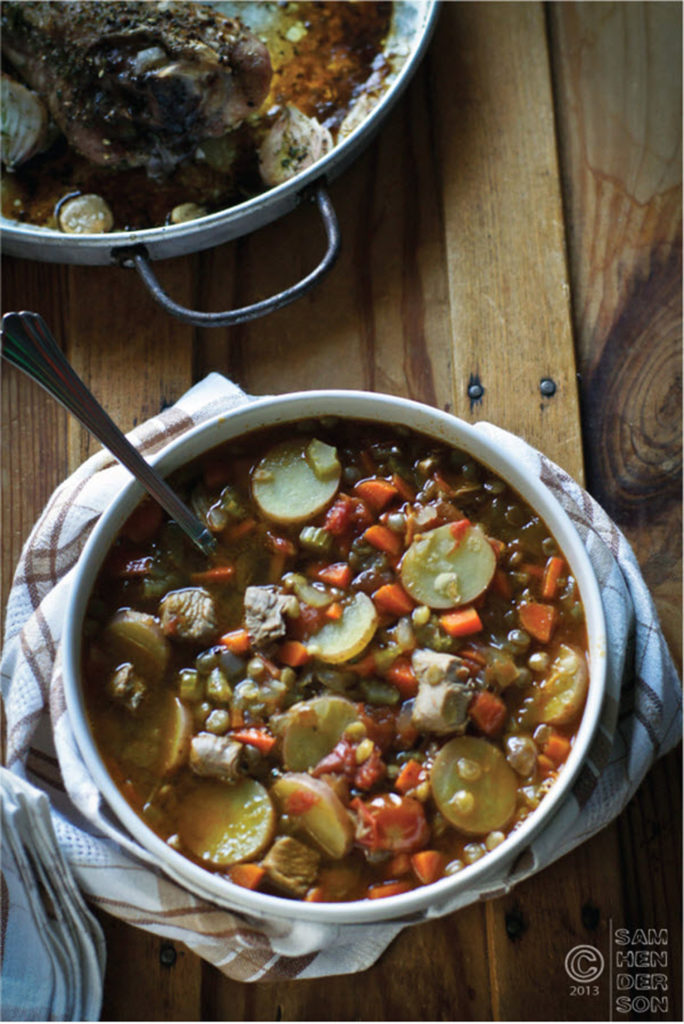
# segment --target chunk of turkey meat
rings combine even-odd
[[[246,588],[244,599],[245,625],[253,644],[258,647],[267,645],[283,636],[286,631],[285,615],[296,616],[299,612],[299,603],[294,595],[285,593],[277,587],[269,585],[262,586],[250,586]]]
[[[205,589],[195,587],[172,591],[161,600],[159,610],[162,628],[165,634],[184,640],[203,642],[210,640],[215,636],[218,630],[217,616],[213,598]]]
[[[412,666],[418,682],[418,688],[412,712],[412,724],[420,731],[442,735],[463,731],[467,723],[467,712],[472,698],[480,687],[471,677],[467,668],[461,659],[454,655],[419,648],[412,654]]]
[[[228,782],[236,782],[244,773],[243,744],[226,736],[220,736],[204,731],[193,736],[190,745],[189,763],[192,770],[199,776],[216,778]]]
[[[320,859],[319,853],[290,836],[285,836],[275,842],[262,863],[270,880],[278,887],[299,897],[303,897],[309,888],[316,880]]]

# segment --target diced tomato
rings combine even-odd
[[[365,802],[358,797],[353,800],[350,805],[357,815],[356,839],[359,844],[368,848],[372,851],[383,850],[395,852],[414,852],[424,847],[430,836],[430,830],[426,820],[422,803],[410,797],[402,797],[386,794]]]
[[[358,766],[354,776],[354,784],[359,789],[367,791],[371,789],[386,773],[386,766],[381,758],[379,750],[375,745],[371,754],[368,759]]]
[[[462,542],[464,537],[471,525],[470,521],[464,518],[450,523],[449,530],[455,541],[455,548]]]
[[[289,795],[284,802],[284,810],[288,815],[297,816],[305,813],[311,809],[319,800],[318,794],[310,791],[299,790]]]
[[[330,508],[326,514],[324,522],[324,528],[334,536],[341,536],[347,531],[351,524],[352,518],[353,503],[347,495],[341,494]]]
[[[336,773],[344,775],[348,779],[353,779],[358,767],[356,759],[356,747],[348,738],[343,736],[338,742],[330,753],[323,757],[313,769],[312,774],[316,777],[330,773]]]
[[[324,625],[327,620],[325,607],[316,608],[301,602],[299,615],[295,618],[289,620],[288,625],[288,632],[293,637],[301,641],[306,639],[313,635]]]

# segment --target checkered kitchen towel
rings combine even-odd
[[[9,601],[2,678],[7,721],[8,767],[48,795],[56,837],[87,900],[132,924],[185,944],[234,979],[245,981],[320,976],[360,971],[372,964],[402,928],[402,923],[333,927],[274,921],[264,924],[196,897],[165,876],[104,807],[76,749],[65,708],[59,660],[63,613],[74,567],[91,528],[129,478],[106,451],[94,455],[55,492],[29,538],[19,563]],[[540,477],[564,506],[581,534],[601,585],[609,632],[608,695],[593,754],[570,797],[503,888],[493,882],[489,895],[495,895],[538,870],[599,830],[623,809],[655,759],[674,747],[681,734],[681,687],[658,623],[656,612],[628,543],[600,507],[564,472],[519,439],[486,423],[477,426]],[[130,438],[149,456],[194,425],[251,399],[218,374],[213,374],[189,391],[177,404],[134,431]],[[445,914],[477,899],[480,894],[471,890],[438,911]]]

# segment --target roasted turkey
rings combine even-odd
[[[76,2],[61,2],[5,2],[2,6],[2,50],[18,77],[40,95],[71,146],[96,165],[114,168],[145,167],[152,178],[164,175],[192,154],[200,141],[224,135],[257,110],[267,94],[272,74],[268,48],[236,19],[226,18],[204,5],[187,2]]]

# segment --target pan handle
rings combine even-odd
[[[324,226],[327,244],[325,255],[317,267],[301,280],[276,295],[239,309],[212,313],[191,310],[175,302],[164,291],[152,270],[150,260],[145,246],[141,245],[119,248],[114,254],[121,265],[135,267],[152,296],[167,312],[188,323],[202,327],[225,327],[249,321],[270,313],[298,299],[316,284],[332,267],[340,253],[341,239],[337,217],[329,196],[322,184],[318,184],[314,188],[310,197],[317,204]]]

